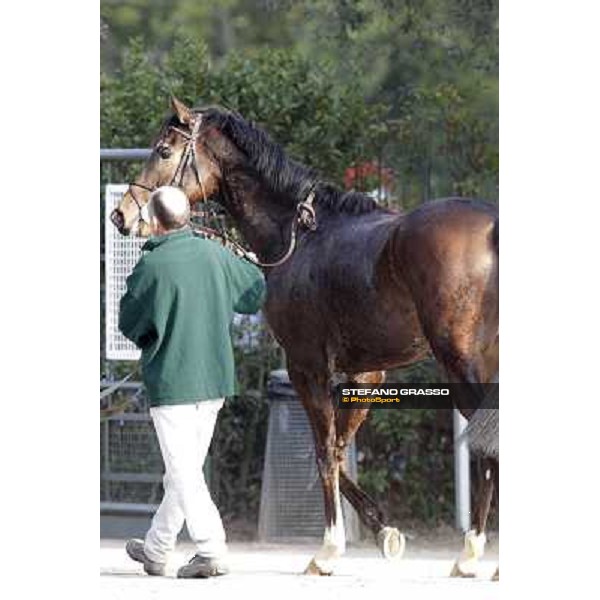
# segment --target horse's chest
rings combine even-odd
[[[349,265],[329,264],[327,268],[303,268],[291,269],[285,273],[269,278],[267,300],[265,307],[267,319],[277,339],[282,343],[300,343],[303,339],[310,343],[319,342],[327,342],[334,338],[339,340],[340,332],[344,331],[348,333],[355,328],[356,323],[370,318],[377,300],[376,288],[369,273],[363,272],[358,274],[351,269]]]

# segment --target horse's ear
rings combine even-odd
[[[190,109],[186,106],[174,96],[171,96],[171,105],[180,122],[183,124],[187,124],[191,121],[192,115]]]

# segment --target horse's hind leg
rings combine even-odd
[[[490,308],[478,310],[476,304],[462,315],[480,314],[480,321],[474,319],[477,325],[473,325],[473,319],[460,319],[454,314],[454,320],[440,320],[433,326],[424,326],[434,354],[445,369],[450,381],[462,383],[469,395],[462,398],[463,405],[458,405],[459,410],[468,418],[473,415],[479,403],[483,401],[483,390],[479,384],[489,382],[498,371],[498,354],[497,315]],[[493,468],[490,466],[490,477],[485,480],[477,502],[477,526],[465,533],[464,548],[460,557],[456,561],[450,576],[475,577],[478,560],[483,556],[486,539],[485,527],[493,486]]]
[[[471,398],[466,400],[465,405],[458,407],[468,419],[472,416],[483,391],[479,385],[490,380],[489,373],[497,373],[497,340],[484,351],[475,352],[470,356],[452,349],[447,349],[443,355],[445,359],[440,361],[445,366],[451,381],[458,381],[471,388]],[[478,561],[483,557],[486,540],[485,527],[494,485],[494,472],[497,465],[496,461],[488,461],[490,466],[485,469],[486,477],[477,497],[475,518],[476,526],[465,534],[463,551],[455,563],[451,572],[452,577],[474,577],[477,572]]]
[[[347,472],[345,463],[347,447],[368,415],[369,408],[339,410],[336,417],[336,450],[340,471],[340,490],[356,511],[360,519],[375,535],[382,554],[387,558],[398,557],[402,555],[405,545],[405,538],[396,528],[385,526],[384,521],[384,515],[375,501],[350,478]],[[384,381],[385,373],[379,371],[352,376],[352,382],[359,383],[377,385]]]
[[[332,575],[335,562],[345,551],[346,541],[341,506],[339,483],[339,465],[336,455],[335,413],[329,390],[329,377],[327,373],[310,374],[294,368],[292,364],[288,364],[289,375],[306,411],[313,430],[318,471],[322,483],[324,496],[325,528],[323,543],[306,568],[305,574],[318,575]]]
[[[484,471],[484,480],[479,490],[478,490],[474,516],[475,528],[469,531],[465,534],[465,545],[462,554],[456,561],[451,572],[451,576],[456,577],[474,577],[477,571],[478,561],[483,555],[486,538],[485,529],[490,508],[498,466],[497,462],[493,459],[484,459],[483,463]]]
[[[340,465],[340,490],[356,511],[362,521],[375,535],[379,549],[385,558],[401,558],[405,548],[405,536],[396,528],[385,525],[383,513],[375,501],[350,478],[343,465]]]
[[[497,373],[497,353],[493,344],[484,352],[474,353],[470,356],[462,353],[449,350],[445,353],[443,363],[449,375],[451,381],[459,382],[471,388],[471,398],[466,400],[465,405],[458,407],[468,419],[474,414],[477,403],[481,401],[482,389],[478,384],[490,381],[488,373]],[[465,532],[463,551],[455,563],[451,572],[452,577],[474,577],[477,572],[478,561],[483,557],[486,541],[485,528],[494,486],[494,473],[496,461],[486,461],[490,463],[485,470],[486,476],[482,486],[477,495],[475,518],[475,528]],[[453,359],[448,361],[448,355]]]
[[[496,500],[496,506],[499,506],[499,464],[497,461],[496,465],[495,478]],[[496,570],[491,579],[493,581],[499,581],[499,565]]]
[[[499,465],[498,461],[492,458],[488,458],[483,460],[484,474],[484,482],[480,491],[475,515],[476,529],[476,533],[484,533],[490,509],[494,488],[496,491],[496,497],[498,497],[499,485]],[[491,579],[493,581],[499,581],[499,568],[498,566]]]
[[[479,384],[488,383],[498,373],[499,317],[499,284],[498,219],[492,212],[467,210],[459,214],[447,212],[438,221],[432,213],[427,219],[416,216],[395,233],[392,245],[400,267],[396,273],[399,281],[406,281],[417,310],[422,330],[436,358],[448,375],[450,381],[463,383],[467,395],[458,401],[457,407],[468,419],[483,400],[483,391]],[[473,556],[483,554],[484,536],[483,531],[478,535],[475,531],[467,534],[465,549]]]

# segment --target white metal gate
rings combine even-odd
[[[127,412],[107,418],[101,424],[101,510],[111,512],[137,512],[146,513],[153,512],[162,494],[162,461],[149,414],[144,406],[141,412]],[[126,289],[126,280],[141,255],[141,247],[145,240],[141,238],[121,235],[110,220],[110,214],[120,202],[127,188],[127,184],[106,184],[104,197],[105,269],[105,358],[109,361],[138,361],[140,352],[135,345],[125,338],[118,330],[119,302]],[[124,387],[129,395],[140,389],[140,383],[132,382]]]
[[[107,184],[105,191],[105,251],[106,255],[105,266],[105,289],[106,299],[105,312],[106,360],[139,360],[140,352],[135,345],[125,338],[120,332],[118,328],[119,302],[126,289],[126,279],[133,269],[141,255],[141,247],[145,241],[143,238],[121,235],[110,220],[110,215],[112,211],[120,202],[128,186],[124,184]]]

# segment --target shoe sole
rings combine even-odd
[[[164,576],[165,572],[165,566],[158,563],[154,563],[148,560],[142,550],[140,555],[138,552],[141,552],[138,550],[134,550],[134,546],[127,544],[126,547],[126,552],[131,559],[137,562],[142,564],[145,572],[149,575],[154,576]]]
[[[153,567],[149,567],[145,562],[144,567],[144,572],[150,576],[164,576],[165,574],[165,568],[163,567],[157,568],[153,571]]]
[[[197,571],[190,573],[177,573],[177,578],[208,578],[226,575],[230,572],[228,569],[216,567],[212,567],[205,570]]]

